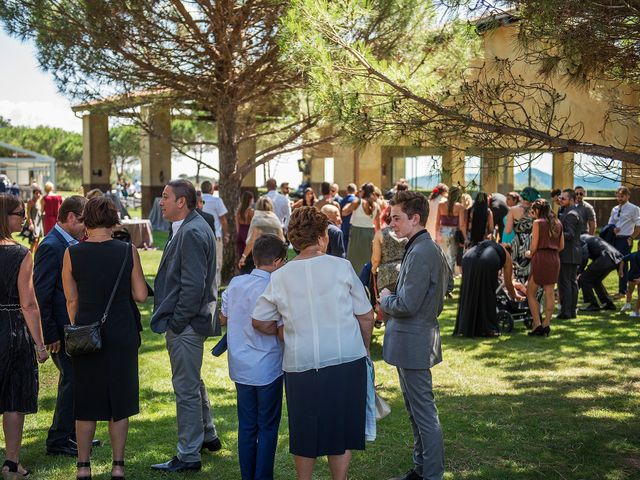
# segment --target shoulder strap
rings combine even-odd
[[[122,277],[127,260],[127,256],[130,255],[131,249],[131,243],[127,241],[124,259],[114,286],[104,313],[101,320],[101,324],[104,324],[107,318],[118,287]]]

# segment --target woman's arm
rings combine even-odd
[[[440,207],[443,204],[439,204],[436,209],[436,213],[435,226],[436,238],[434,239],[437,243],[440,239],[440,222],[441,218]]]
[[[362,315],[355,315],[358,320],[361,333],[363,340],[364,345],[366,349],[368,355],[370,356],[370,352],[369,348],[373,329],[374,321],[373,310],[371,310],[367,313]]]
[[[40,313],[33,284],[33,260],[30,254],[27,254],[21,263],[18,275],[17,283],[20,305],[26,325],[36,346],[38,360],[41,364],[49,357],[45,347],[42,334]]]
[[[64,254],[63,262],[62,277],[63,287],[66,300],[67,310],[71,324],[75,324],[75,319],[78,307],[78,296],[77,285],[72,274],[72,267],[68,248]]]
[[[342,216],[347,216],[351,214],[358,206],[359,205],[361,200],[360,197],[356,197],[353,202],[351,202],[345,205],[342,209]]]
[[[505,234],[511,234],[513,231],[513,225],[514,221],[513,216],[513,208],[515,207],[511,207],[508,212],[504,231]]]
[[[247,256],[251,253],[255,239],[260,237],[262,234],[260,228],[255,227],[251,231],[251,233],[248,237],[246,241],[245,248],[241,257],[239,261],[239,266],[243,268],[246,263]]]
[[[382,245],[383,237],[382,233],[379,229],[375,235],[373,240],[372,247],[372,254],[371,258],[372,268],[372,273],[377,273],[378,268],[381,262],[382,254]]]
[[[135,302],[142,303],[147,299],[148,293],[147,285],[145,281],[140,259],[139,254],[136,247],[132,245],[133,265],[131,277],[132,296]]]
[[[528,258],[533,258],[537,250],[539,239],[539,222],[535,221],[533,223],[531,240],[530,247],[528,254]]]
[[[560,221],[558,221],[558,225],[560,230],[559,237],[559,245],[558,252],[561,252],[563,249],[564,251],[565,243],[564,238],[563,229],[562,225]]]
[[[293,209],[295,209],[301,207],[304,203],[304,198],[302,198],[293,203],[292,208]]]
[[[458,215],[459,229],[462,233],[465,238],[466,238],[466,234],[467,230],[465,210],[460,203],[458,206],[457,204],[458,211]],[[438,218],[435,220],[439,220]],[[435,224],[438,225],[438,223]]]
[[[505,249],[506,258],[505,259],[505,263],[503,268],[504,272],[503,276],[504,280],[504,283],[510,297],[513,299],[519,300],[521,297],[516,293],[513,282],[513,261],[511,256],[509,252]]]
[[[489,240],[492,236],[494,228],[493,212],[489,209],[488,210],[487,233],[487,237]]]

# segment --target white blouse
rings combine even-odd
[[[287,372],[301,372],[351,362],[367,355],[356,315],[364,315],[373,309],[363,287],[350,262],[344,259],[327,255],[312,258],[292,261],[272,273],[269,285],[257,302],[253,314],[254,319],[260,321],[284,321],[284,347],[283,370]]]

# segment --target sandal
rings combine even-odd
[[[30,477],[30,471],[25,469],[25,473],[19,473],[18,468],[19,470],[20,464],[9,460],[5,460],[4,464],[2,466],[3,473],[6,466],[8,468],[7,472],[9,473],[16,474],[13,476],[20,478],[25,478],[25,479]]]
[[[77,462],[76,466],[77,466],[78,470],[80,468],[89,468],[91,467],[91,463],[90,461],[88,462]],[[91,474],[88,475],[90,476],[81,476],[83,477],[78,476],[77,475],[76,480],[92,480]]]
[[[124,460],[119,461],[113,459],[112,466],[118,466],[123,467],[126,465],[125,464]],[[125,480],[125,477],[123,476],[114,476],[112,473],[111,479],[114,480]]]

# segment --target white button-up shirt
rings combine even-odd
[[[291,261],[271,274],[271,281],[257,302],[252,318],[259,321],[284,321],[284,347],[283,370],[287,372],[301,372],[351,362],[366,356],[366,351],[356,315],[364,315],[372,310],[363,285],[348,260],[326,255]]]
[[[640,226],[640,208],[629,202],[627,202],[622,205],[618,205],[613,208],[608,223],[615,225],[615,227],[619,229],[618,236],[631,236],[636,226]]]
[[[63,237],[67,242],[70,247],[79,243],[79,241],[73,237],[67,232],[57,223],[54,227]]]
[[[234,277],[222,296],[222,312],[227,318],[227,333],[229,376],[234,382],[246,385],[257,386],[262,386],[270,384],[282,375],[282,362],[283,348],[276,335],[265,335],[252,327],[252,314],[257,300],[269,284],[270,274],[260,269],[254,269],[251,274]]]
[[[272,201],[274,214],[278,217],[284,230],[288,229],[287,228],[291,212],[290,204],[288,198],[274,190],[272,190],[267,192],[266,196]]]
[[[223,202],[222,199],[211,194],[207,194],[203,193],[202,198],[204,205],[202,209],[203,211],[212,215],[215,217],[215,235],[217,239],[221,239],[223,233],[220,218],[228,213],[228,211]]]

